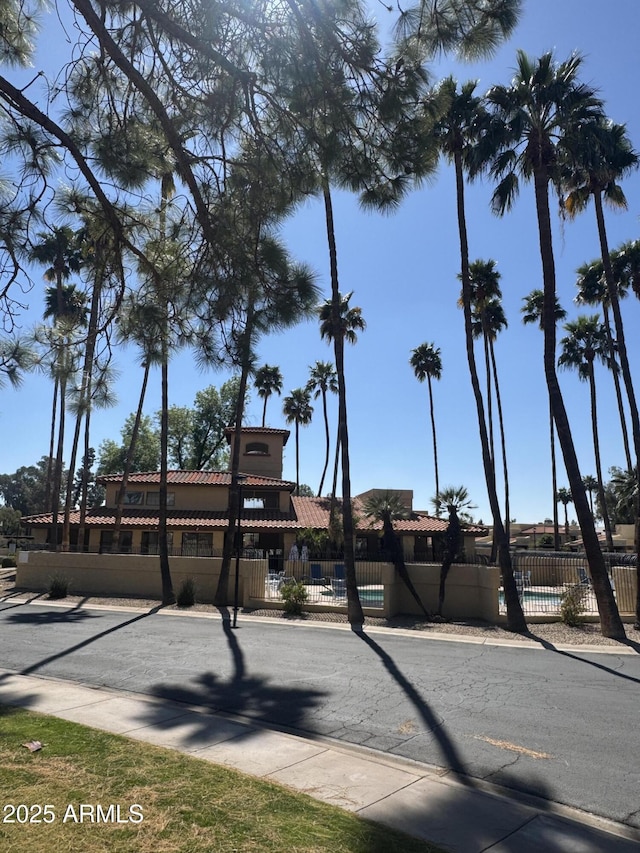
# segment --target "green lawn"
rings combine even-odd
[[[0,706],[0,849],[5,853],[179,853],[307,853],[318,851],[337,853],[441,853],[440,849],[286,789],[192,757],[24,710]],[[43,750],[32,753],[21,744],[36,739],[43,743]],[[97,817],[96,804],[102,805],[103,823],[90,822],[91,815]],[[120,823],[113,822],[119,815],[108,806],[119,806]],[[85,804],[84,821],[79,822],[81,804]],[[129,811],[134,803],[141,807]]]

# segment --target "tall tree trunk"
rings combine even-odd
[[[548,197],[548,176],[545,167],[538,167],[534,173],[534,185],[544,286],[543,318],[545,375],[551,406],[575,508],[579,523],[599,611],[603,635],[616,639],[625,639],[626,635],[619,614],[598,540],[580,472],[570,427],[556,373],[556,325],[555,318],[556,296],[556,280]]]
[[[268,395],[265,395],[263,408],[262,421],[262,425],[263,429],[265,427],[266,419],[266,411],[267,407]]]
[[[434,460],[435,488],[436,499],[438,500],[440,492],[439,485],[438,457],[437,452],[436,427],[435,423],[433,397],[431,376],[428,372],[427,375],[430,409],[430,418],[431,422]],[[437,515],[439,515],[439,503],[438,505]]]
[[[160,466],[158,537],[158,545],[162,590],[162,603],[165,605],[174,603],[175,599],[170,571],[167,523],[167,499],[168,489],[167,485],[168,469],[167,461],[168,453],[168,357],[166,341],[164,341],[161,371],[161,403]]]
[[[611,371],[613,379],[619,415],[625,457],[628,470],[633,470],[633,464],[630,449],[627,423],[625,413],[619,374],[619,367],[616,352],[616,347],[612,332],[609,314],[609,309],[605,300],[602,304],[604,325],[607,339]]]
[[[636,461],[636,474],[639,479],[636,504],[636,529],[635,545],[637,569],[637,591],[635,620],[634,627],[640,630],[640,468],[640,421],[635,393],[628,358],[623,324],[619,301],[617,284],[614,279],[609,250],[602,204],[602,192],[594,192],[594,201],[601,252],[610,305],[613,313],[620,364],[628,400],[631,419],[634,450]]]
[[[554,548],[556,552],[560,550],[560,540],[558,511],[557,488],[557,470],[555,446],[555,431],[551,401],[549,401],[550,444],[551,456],[552,478],[553,500],[553,516],[554,538]]]
[[[296,454],[296,495],[299,496],[299,422],[296,418],[295,423],[295,432]]]
[[[47,462],[47,467],[45,485],[44,508],[46,511],[51,505],[51,495],[53,474],[54,462],[57,409],[59,386],[58,376],[54,377],[54,389],[53,393],[49,448],[49,454]]]
[[[598,493],[601,503],[607,548],[610,553],[614,550],[612,535],[611,525],[605,499],[604,484],[602,474],[601,458],[599,442],[597,416],[597,406],[596,389],[593,362],[589,362],[589,379],[591,410],[592,430],[594,449],[594,453],[598,486]]]
[[[325,430],[326,448],[324,465],[318,490],[318,497],[322,497],[322,491],[327,470],[329,461],[330,447],[330,437],[328,416],[326,391],[321,388]]]
[[[50,533],[51,548],[55,551],[59,550],[58,538],[60,499],[62,480],[65,425],[66,395],[66,376],[62,375],[59,382],[59,401],[60,405],[57,447],[53,476],[51,508],[52,506],[52,521]],[[62,369],[66,370],[66,363]]]
[[[69,551],[70,529],[70,515],[73,496],[73,486],[82,419],[87,418],[90,406],[92,378],[94,366],[94,360],[102,279],[102,270],[98,267],[95,274],[87,333],[85,353],[78,399],[78,409],[76,417],[68,474],[62,537],[62,551]]]
[[[244,335],[244,339],[249,350],[245,351],[245,344],[243,343],[242,361],[236,409],[234,429],[234,441],[230,467],[231,479],[229,490],[228,523],[224,538],[222,559],[219,579],[213,603],[220,608],[228,605],[228,584],[231,564],[237,532],[240,507],[240,491],[238,481],[240,462],[240,456],[241,434],[244,411],[246,392],[250,367],[250,345],[253,322],[251,311],[248,311]]]
[[[513,632],[526,633],[527,627],[513,573],[509,544],[502,522],[496,487],[495,470],[491,460],[484,408],[474,353],[471,312],[471,287],[469,271],[469,258],[464,199],[464,183],[461,152],[457,150],[454,155],[455,169],[459,236],[460,240],[462,288],[467,358],[476,406],[486,484],[493,521],[494,530],[497,535],[498,547],[498,562],[501,569],[507,614],[507,629]]]
[[[391,556],[395,570],[422,611],[427,619],[431,619],[431,615],[423,603],[410,577],[406,567],[403,551],[399,537],[396,535],[391,518],[388,514],[384,514],[383,520],[384,540],[390,544]]]
[[[129,446],[126,456],[123,475],[116,498],[116,502],[112,548],[117,553],[121,553],[124,545],[122,526],[123,508],[130,475],[133,464],[146,393],[150,368],[148,360],[144,367],[143,380]]]
[[[88,472],[87,467],[89,458],[90,444],[90,420],[91,410],[88,408],[85,418],[84,441],[84,463],[82,467],[81,482],[80,509],[76,550],[82,552],[85,550],[84,544],[88,495]]]
[[[503,415],[495,354],[494,351],[493,343],[490,339],[489,343],[495,392],[499,423],[499,427],[503,467],[505,510],[505,521],[504,526],[507,539],[510,537],[510,517],[509,484],[506,444]],[[495,455],[494,457],[494,468],[495,466]]]
[[[338,432],[341,450],[342,472],[342,500],[344,547],[345,579],[347,598],[348,619],[353,629],[360,629],[364,622],[364,617],[358,591],[355,568],[355,552],[354,531],[351,498],[350,469],[345,378],[344,367],[344,337],[340,330],[340,296],[338,275],[337,254],[331,194],[328,179],[323,176],[323,192],[330,261],[330,270],[332,290],[332,317],[334,328],[334,348],[338,385],[338,409],[339,413]]]

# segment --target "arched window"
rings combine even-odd
[[[269,448],[267,444],[263,442],[250,442],[252,443],[247,443],[245,453],[247,455],[269,455]]]

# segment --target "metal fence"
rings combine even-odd
[[[282,600],[282,588],[288,582],[295,580],[304,585],[308,604],[325,605],[329,609],[347,604],[345,569],[344,563],[339,561],[289,561],[284,562],[281,568],[257,560],[251,579],[251,597],[266,600]],[[384,588],[381,575],[382,562],[357,561],[355,565],[357,582],[360,599],[363,606],[382,610],[384,604]]]
[[[597,605],[585,555],[565,552],[533,551],[512,552],[512,563],[516,585],[525,616],[560,615],[563,603],[567,595],[578,596],[582,611],[589,616],[597,614]],[[635,608],[635,589],[634,584],[636,560],[636,554],[603,554],[619,610],[623,614],[633,613]],[[499,592],[500,613],[506,611],[502,587]]]

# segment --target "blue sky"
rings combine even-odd
[[[462,311],[457,308],[459,259],[453,173],[444,163],[432,183],[412,193],[393,217],[361,212],[354,197],[334,194],[341,290],[355,292],[351,303],[360,306],[368,327],[346,354],[352,485],[354,495],[369,488],[414,489],[414,507],[427,509],[435,488],[426,385],[418,384],[408,363],[411,348],[429,340],[442,350],[443,377],[434,387],[441,485],[465,485],[477,507],[475,517],[490,521],[474,406],[465,355]],[[483,182],[467,189],[470,257],[497,260],[509,326],[495,344],[506,422],[512,518],[535,522],[552,515],[546,390],[542,367],[542,337],[537,328],[523,326],[519,317],[523,297],[542,282],[532,187],[524,186],[513,212],[499,220],[488,210],[492,186]],[[447,62],[433,68],[435,79],[453,73],[459,80],[478,79],[478,92],[511,79],[518,47],[535,56],[552,49],[560,61],[577,49],[584,57],[582,79],[598,88],[612,119],[626,123],[634,146],[640,149],[640,116],[638,112],[640,6],[636,0],[610,0],[605,9],[601,0],[525,0],[522,20],[514,36],[491,61],[471,66]],[[43,377],[32,375],[17,392],[5,387],[0,398],[0,471],[7,472],[34,462],[47,452],[51,386]],[[284,394],[306,383],[309,364],[332,357],[331,349],[320,339],[317,324],[311,321],[284,333],[265,338],[259,348],[259,362],[280,365],[284,378]],[[575,268],[599,255],[595,218],[592,206],[576,222],[554,222],[558,296],[571,317],[575,317]],[[322,206],[309,201],[281,230],[294,257],[311,265],[323,290],[329,295],[328,256]],[[97,447],[104,438],[117,438],[125,418],[136,406],[141,377],[132,349],[119,354],[118,407],[94,414],[92,444]],[[562,373],[561,380],[583,474],[595,474],[587,386],[570,373]],[[624,463],[613,384],[604,370],[597,370],[603,468]],[[226,380],[227,373],[200,373],[187,352],[170,365],[170,398],[175,405],[191,405],[197,389]],[[301,430],[301,480],[317,490],[324,458],[324,431],[319,400],[312,425]],[[629,211],[606,214],[611,247],[639,236],[640,173],[635,172],[624,184]],[[632,295],[623,305],[632,372],[640,369],[639,303]],[[25,329],[41,315],[43,283],[35,272],[36,287],[29,295],[30,310],[21,320]],[[285,427],[280,397],[270,399],[266,416],[270,426]],[[148,413],[159,408],[160,377],[155,373],[148,390]],[[284,476],[295,480],[295,448],[292,435],[286,449]],[[261,402],[254,393],[247,414],[247,424],[260,424]],[[36,61],[37,69],[51,60],[42,52]],[[332,438],[335,432],[335,400],[331,400]],[[559,485],[567,484],[560,459]]]

